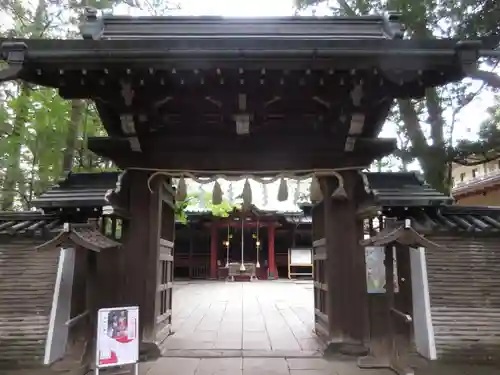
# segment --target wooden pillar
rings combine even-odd
[[[268,229],[268,255],[269,279],[278,279],[278,277],[275,260],[275,227],[273,224],[269,224]]]
[[[364,248],[358,243],[362,238],[362,232],[359,220],[356,215],[357,207],[357,200],[355,194],[357,184],[361,184],[362,180],[356,171],[342,172],[346,197],[336,196],[332,198],[332,194],[337,188],[339,183],[337,177],[322,177],[321,181],[324,203],[325,246],[327,255],[327,262],[328,272],[326,276],[328,287],[328,315],[330,335],[331,351],[339,351],[345,354],[360,355],[366,354],[367,350],[365,345],[368,317],[368,310],[366,284],[366,265]]]
[[[218,235],[217,231],[218,229],[217,225],[213,222],[211,225],[211,231],[210,254],[210,271],[209,278],[212,279],[217,279],[217,263]]]
[[[128,172],[129,192],[129,209],[130,217],[126,232],[124,234],[122,250],[123,280],[121,291],[122,296],[121,301],[124,306],[139,306],[140,317],[140,324],[143,325],[145,308],[144,303],[144,292],[143,288],[146,275],[146,257],[149,249],[148,245],[149,219],[148,214],[149,192],[147,186],[147,172],[133,170]]]
[[[156,318],[155,307],[158,272],[158,266],[160,239],[162,203],[160,184],[158,180],[153,180],[151,186],[153,193],[149,191],[147,181],[150,174],[145,171],[129,170],[129,208],[130,218],[124,238],[122,248],[123,266],[122,303],[126,306],[139,306],[141,337],[141,342],[153,343],[155,339]]]
[[[148,226],[149,230],[148,235],[148,243],[145,268],[146,272],[144,282],[145,289],[144,292],[144,301],[143,303],[145,310],[143,314],[142,326],[143,340],[150,343],[156,341],[156,322],[157,315],[156,306],[158,281],[160,276],[160,270],[158,269],[160,250],[160,243],[162,227],[163,188],[161,182],[161,176],[149,182],[151,183],[152,192],[148,191],[149,199]]]

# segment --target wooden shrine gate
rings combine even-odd
[[[96,10],[87,10],[82,28],[83,40],[64,40],[10,39],[2,43],[0,55],[8,65],[0,74],[0,81],[15,80],[56,88],[64,99],[89,99],[94,101],[107,133],[106,137],[88,138],[89,149],[126,172],[107,198],[124,219],[123,245],[110,270],[108,289],[114,291],[101,299],[103,305],[139,305],[143,344],[157,353],[171,329],[175,205],[171,178],[190,177],[199,179],[229,176],[297,178],[312,177],[311,200],[318,203],[313,211],[316,324],[332,351],[359,354],[367,351],[368,331],[365,255],[360,243],[363,236],[363,225],[358,214],[362,204],[373,198],[365,179],[359,172],[397,148],[397,140],[378,138],[379,133],[395,99],[422,97],[426,89],[462,79],[477,62],[481,45],[474,42],[460,42],[452,39],[402,40],[404,33],[397,15],[358,17],[312,17],[268,19],[226,19],[195,17],[127,17],[106,15],[98,19]],[[318,180],[321,192],[312,187]]]
[[[142,332],[143,341],[160,346],[171,332],[172,316],[173,280],[173,260],[175,233],[175,208],[174,191],[171,185],[171,181],[163,176],[152,176],[152,172],[138,171],[128,171],[121,180],[122,185],[117,193],[120,197],[114,199],[123,202],[127,191],[129,199],[127,211],[130,215],[130,219],[127,225],[124,240],[125,265],[129,268],[125,272],[128,284],[133,291],[136,300],[128,302],[140,305]],[[138,257],[146,257],[146,262],[141,261]],[[140,267],[141,263],[145,266]]]

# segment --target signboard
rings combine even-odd
[[[291,248],[290,251],[291,255],[290,256],[290,265],[312,265],[312,249],[304,248]]]
[[[139,307],[120,307],[116,308],[99,309],[98,314],[96,356],[96,368],[102,368],[119,366],[138,363],[139,355]]]

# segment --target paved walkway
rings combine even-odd
[[[167,340],[162,358],[152,362],[140,364],[140,375],[394,375],[390,370],[360,370],[354,361],[336,360],[328,362],[321,357],[321,345],[313,333],[313,282],[280,281],[234,282],[176,282],[174,289],[173,329],[175,333]],[[500,370],[489,367],[433,363],[431,367],[416,370],[416,375],[500,375]],[[56,375],[54,371],[44,370],[30,370],[7,372],[7,375]],[[126,368],[121,370],[101,371],[100,375],[113,374],[132,374]]]
[[[141,375],[396,375],[390,370],[362,370],[357,367],[354,361],[336,361],[328,362],[320,358],[218,358],[205,358],[201,359],[189,358],[162,358],[154,363],[144,364],[141,370]],[[500,368],[477,366],[433,364],[433,366],[416,370],[416,375],[495,375],[500,374]]]
[[[164,355],[171,356],[239,356],[243,355],[266,356],[311,356],[320,351],[321,345],[313,332],[313,282],[295,282],[285,281],[231,282],[176,282],[173,299],[173,336],[168,338]]]

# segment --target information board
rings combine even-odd
[[[290,265],[312,265],[312,249],[306,248],[291,248],[290,251]]]
[[[96,368],[103,368],[138,363],[139,355],[139,307],[120,307],[116,308],[99,309],[98,314],[97,335],[96,356]]]

